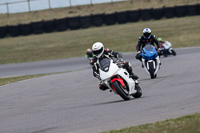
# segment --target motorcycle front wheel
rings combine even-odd
[[[122,99],[126,100],[130,100],[130,96],[127,91],[128,90],[124,90],[124,89],[118,81],[114,81],[112,84],[114,88],[115,88],[117,92],[122,98]]]
[[[153,63],[154,62],[150,62],[149,65],[149,71],[151,79],[153,79],[157,77],[158,76],[154,74],[155,68],[154,70]]]

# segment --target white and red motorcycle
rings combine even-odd
[[[97,63],[99,63],[99,67],[100,77],[103,83],[107,85],[110,90],[119,95],[125,100],[130,100],[131,96],[135,97],[133,98],[138,98],[142,96],[142,91],[137,80],[133,80],[130,76],[126,69],[120,67],[120,61],[116,59],[106,58],[104,58]]]

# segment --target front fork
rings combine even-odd
[[[160,60],[158,55],[156,58],[156,64],[154,60],[149,60],[151,62],[153,62],[155,71],[154,74],[156,74],[157,73],[159,68],[160,68]],[[149,69],[148,64],[147,65],[148,62],[147,60],[147,63],[146,63],[145,64],[145,59],[142,58],[142,63],[147,73],[150,74],[149,71]],[[157,63],[157,67],[156,65]]]
[[[129,85],[127,87],[127,83],[126,85],[123,80],[120,76],[115,76],[117,77],[110,79],[112,80],[108,79],[110,80],[105,80],[104,83],[107,84],[108,88],[109,87],[111,93],[113,91],[116,95],[117,93],[116,89],[112,86],[112,84],[114,81],[118,81],[124,89],[129,89],[127,88],[131,89]],[[130,91],[126,93],[133,94],[137,92],[137,90],[135,90],[135,86],[139,84],[139,81],[138,80],[134,80],[135,83],[134,90],[128,90]]]

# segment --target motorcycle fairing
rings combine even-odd
[[[165,49],[168,49],[172,47],[172,44],[170,42],[166,41],[167,42],[163,43],[162,47]]]
[[[109,62],[105,61],[110,64],[108,65],[104,65],[107,66],[106,68],[105,66],[106,70],[108,66],[108,70],[109,71],[105,71],[101,69],[102,68],[104,67],[100,67],[99,71],[100,73],[101,79],[104,80],[109,78],[113,75],[114,75],[117,70],[119,69],[117,65],[113,63],[113,61],[108,59],[109,60]],[[104,60],[108,60],[106,59],[104,59]],[[111,68],[113,69],[110,69]]]
[[[149,71],[149,63],[151,63],[152,62],[154,67],[155,73],[154,71],[154,75],[157,74],[159,67],[160,61],[158,55],[155,60],[147,60],[147,61],[144,59],[142,59],[142,62],[147,73],[150,74]]]
[[[130,77],[129,73],[124,69],[123,68],[119,68],[114,62],[113,64],[113,60],[108,59],[110,64],[109,66],[109,70],[108,72],[102,71],[104,70],[99,69],[101,80],[102,80],[107,83],[109,79],[110,79],[114,76],[119,76],[120,78],[125,80],[128,84],[129,90],[129,94],[133,94],[137,92],[135,89],[135,81],[131,78]],[[120,79],[115,79],[118,80]]]
[[[111,82],[111,86],[116,93],[117,91],[116,90],[112,84],[114,81],[118,81],[122,86],[123,88],[125,85],[123,81],[123,79],[119,78],[113,78]]]
[[[156,59],[154,58],[156,58],[158,54],[155,48],[156,47],[150,44],[147,44],[143,49],[142,58],[146,60]]]
[[[130,77],[129,73],[124,69],[123,68],[119,68],[118,71],[116,71],[115,75],[118,75],[124,79],[128,84],[129,90],[129,94],[133,94],[137,92],[135,89],[135,81],[131,78]]]
[[[117,80],[119,83],[120,81],[120,83],[124,88],[125,85],[123,81],[123,79],[119,78],[113,78],[111,82],[112,83]]]

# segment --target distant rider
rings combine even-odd
[[[90,65],[92,65],[91,63],[91,59],[92,60],[94,56],[92,50],[91,49],[87,49],[85,57],[87,58]]]
[[[155,47],[154,43],[155,43],[158,49],[158,51],[159,55],[161,50],[160,48],[160,44],[157,39],[156,36],[151,34],[151,29],[147,28],[146,27],[143,31],[143,36],[139,37],[138,43],[136,47],[137,53],[135,58],[141,61],[142,61],[141,51],[143,47],[144,47],[148,44],[154,45]]]
[[[132,72],[132,67],[130,63],[125,61],[123,61],[122,56],[121,54],[112,50],[108,49],[104,49],[104,45],[100,42],[95,42],[97,43],[94,43],[92,47],[92,51],[94,56],[92,60],[91,61],[92,66],[93,70],[93,75],[101,81],[99,71],[99,66],[98,62],[103,59],[106,58],[110,58],[114,57],[121,61],[122,61],[122,67],[126,69],[130,75],[131,78],[135,80],[137,80],[139,77]],[[104,90],[108,89],[108,87],[104,84],[100,82],[99,87],[99,89]]]
[[[163,51],[162,55],[165,57],[166,57],[171,54],[175,56],[176,56],[176,52],[175,51],[172,47],[172,46],[171,42],[170,42],[166,40],[164,40],[160,37],[159,36],[158,40],[160,44],[160,46],[163,50]]]
[[[162,40],[162,38],[160,37],[157,39],[160,44],[160,45],[166,42],[167,41]]]
[[[168,41],[163,40],[160,36],[158,39],[159,44],[160,42],[160,47],[162,48],[164,44],[168,42]]]

